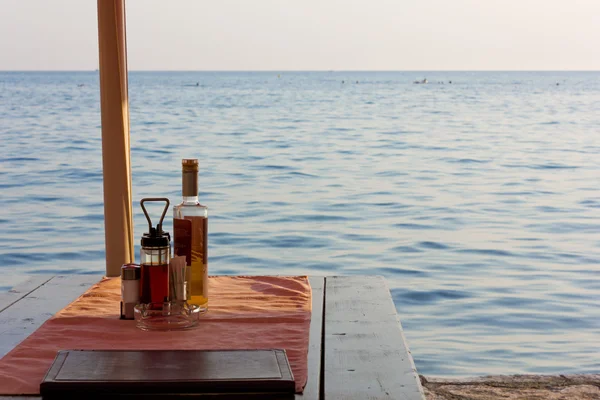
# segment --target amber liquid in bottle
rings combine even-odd
[[[174,207],[174,251],[177,256],[186,256],[188,288],[188,303],[198,305],[201,310],[208,310],[208,265],[207,254],[208,208],[198,203],[198,160],[183,159],[182,164],[182,182],[183,202]]]

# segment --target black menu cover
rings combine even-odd
[[[209,351],[189,350],[109,351],[64,350],[59,352],[40,386],[41,395],[45,398],[63,398],[67,396],[103,397],[114,396],[170,397],[177,396],[225,399],[257,398],[272,399],[288,399],[294,397],[295,384],[285,350],[270,349],[268,350],[223,350]]]

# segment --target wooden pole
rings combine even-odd
[[[99,60],[102,138],[104,199],[106,276],[119,276],[121,264],[134,262],[130,154],[127,63],[125,17],[125,0],[97,0],[98,14]]]

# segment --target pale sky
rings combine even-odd
[[[167,0],[127,0],[128,61],[130,70],[600,70],[600,0]],[[97,68],[98,58],[96,0],[0,0],[0,70],[93,70]]]

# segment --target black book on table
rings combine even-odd
[[[285,350],[275,349],[261,350],[153,350],[141,351],[67,350],[59,351],[40,386],[40,392],[44,399],[65,398],[75,396],[112,398],[116,397],[165,398],[184,396],[206,399],[294,399],[295,384]]]

